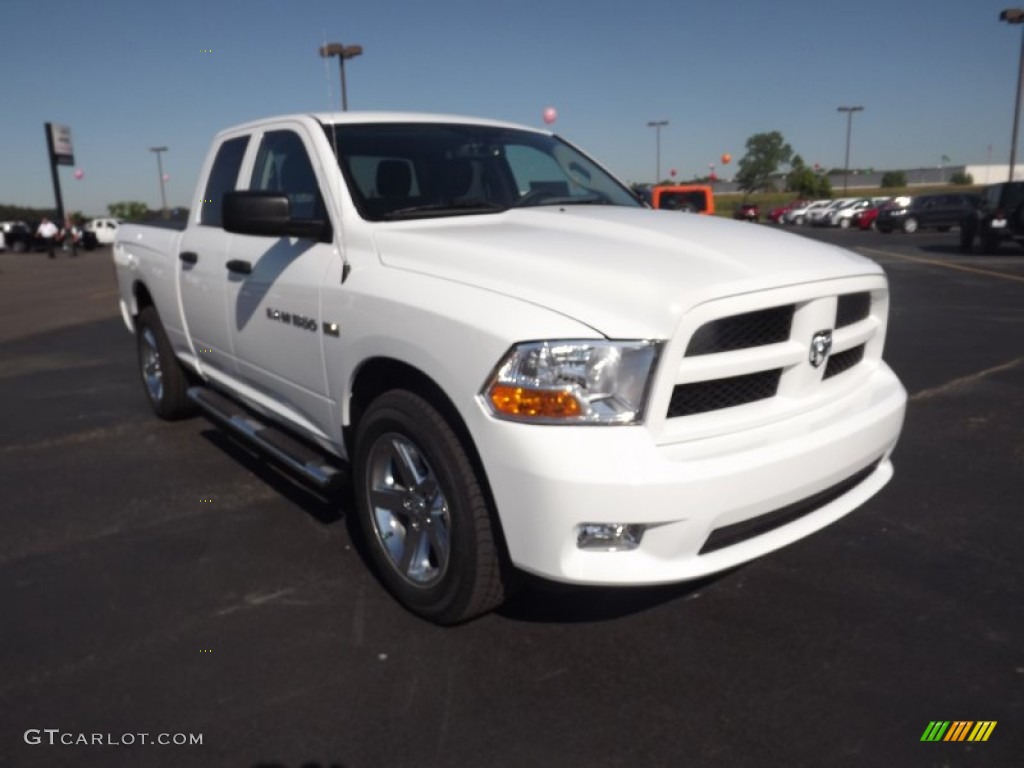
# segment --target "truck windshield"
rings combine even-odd
[[[557,137],[521,130],[488,126],[439,123],[360,123],[325,125],[328,140],[337,151],[339,164],[354,202],[364,219],[379,221],[502,212],[511,208],[550,205],[606,205],[643,207],[635,196],[587,156]]]

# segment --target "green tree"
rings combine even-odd
[[[746,142],[746,154],[740,159],[735,180],[742,191],[750,193],[772,188],[771,176],[777,172],[779,165],[789,163],[793,155],[792,148],[785,142],[781,133],[777,131],[752,135]]]
[[[150,215],[150,211],[145,203],[137,201],[122,201],[107,205],[109,216],[116,218],[131,221],[136,221],[145,219]]]
[[[786,177],[786,190],[795,193],[800,197],[816,199],[830,197],[832,193],[831,185],[827,177],[823,174],[816,173],[806,165],[800,155],[794,155],[791,162],[791,170]]]
[[[906,176],[903,171],[889,171],[884,174],[881,181],[881,189],[898,188],[907,186]]]
[[[974,184],[974,180],[971,174],[961,171],[957,171],[952,176],[950,182],[951,185],[960,186],[969,186]]]

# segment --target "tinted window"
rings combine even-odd
[[[212,167],[202,203],[200,223],[204,225],[222,227],[222,202],[224,194],[235,189],[241,164],[249,141],[248,135],[224,142],[219,149]]]
[[[660,196],[660,207],[669,210],[679,210],[686,207],[690,207],[697,211],[704,211],[707,207],[707,199],[705,193],[701,191],[695,190],[693,191],[679,191],[663,192]]]
[[[285,194],[289,200],[291,217],[297,219],[326,218],[316,176],[300,136],[291,130],[268,131],[262,139],[257,156],[249,189],[253,191],[271,191]]]

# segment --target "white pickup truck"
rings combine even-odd
[[[907,394],[882,358],[890,294],[881,268],[856,254],[767,228],[647,209],[626,187],[582,152],[550,133],[493,121],[417,114],[346,113],[286,116],[241,125],[218,134],[208,154],[185,231],[123,224],[114,247],[123,320],[136,337],[142,383],[157,415],[173,420],[199,409],[314,483],[327,486],[346,473],[354,486],[358,524],[381,580],[405,607],[439,624],[462,622],[498,606],[523,572],[562,582],[595,585],[646,585],[691,580],[738,565],[817,531],[870,499],[892,476],[890,457],[902,425]]]

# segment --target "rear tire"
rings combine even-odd
[[[136,318],[136,337],[139,370],[145,392],[156,415],[165,420],[177,420],[192,415],[196,409],[187,397],[188,381],[186,374],[174,354],[155,308],[151,306],[143,309]]]
[[[505,600],[506,582],[502,551],[495,534],[495,518],[487,494],[464,445],[443,415],[429,402],[411,391],[393,390],[378,397],[370,405],[358,426],[354,459],[354,479],[359,527],[380,579],[396,599],[411,612],[440,625],[458,624],[492,610]]]

